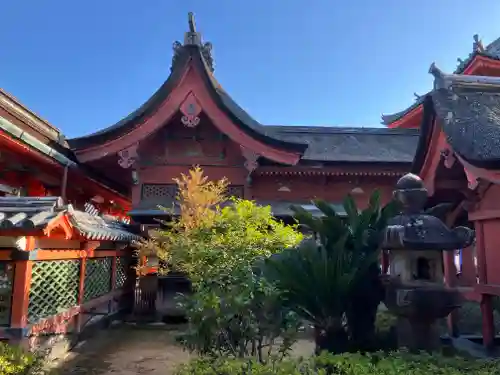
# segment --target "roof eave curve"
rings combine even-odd
[[[175,53],[172,65],[171,74],[161,87],[138,109],[112,126],[86,136],[68,139],[68,143],[73,150],[80,150],[101,145],[126,134],[140,125],[142,119],[154,112],[175,88],[192,63],[200,74],[214,103],[224,112],[233,123],[239,127],[249,136],[269,146],[289,152],[297,153],[302,155],[309,146],[304,143],[291,143],[274,136],[273,132],[255,120],[232,99],[222,88],[213,75],[212,61],[208,62],[202,49],[206,47],[200,43],[182,45],[178,41],[174,45]]]
[[[477,57],[494,61],[500,61],[500,38],[491,43],[483,50],[475,50],[464,60],[458,59],[458,65],[453,74],[463,74],[473,63]],[[390,114],[382,114],[381,119],[381,125],[389,126],[395,122],[401,120],[405,116],[422,105],[426,96],[432,93],[432,90],[424,95],[418,97],[414,103],[402,111]]]

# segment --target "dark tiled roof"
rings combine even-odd
[[[71,223],[78,231],[81,235],[90,240],[123,241],[127,241],[138,240],[140,237],[128,231],[127,227],[124,223],[104,217],[92,215],[86,212],[76,210],[70,205],[65,205],[61,197],[0,197],[0,230],[19,229],[28,230],[45,228],[51,221],[63,215],[65,215]]]
[[[384,125],[389,125],[396,121],[400,119],[404,116],[420,106],[423,103],[425,96],[429,94],[429,93],[426,94],[418,97],[412,105],[401,111],[391,114],[386,115],[382,115],[382,122],[380,122]]]
[[[189,64],[193,63],[201,74],[214,101],[228,116],[238,126],[249,135],[261,141],[285,149],[303,153],[303,161],[334,162],[397,162],[408,163],[412,161],[418,137],[417,133],[392,131],[388,132],[382,129],[359,129],[316,127],[266,126],[261,124],[253,118],[229,96],[213,76],[212,60],[209,52],[207,57],[206,44],[198,43],[183,43],[175,43],[175,52],[170,76],[160,88],[144,105],[121,121],[110,127],[88,136],[67,140],[73,149],[84,148],[116,138],[139,126],[144,119],[156,110],[159,105],[166,99],[182,77]],[[201,35],[195,35],[197,40],[201,41]]]
[[[19,228],[28,230],[32,229],[43,228],[52,220],[57,217],[64,208],[64,204],[62,198],[58,197],[0,197],[0,229],[8,229]]]
[[[181,46],[177,52],[177,56],[173,63],[170,76],[151,98],[138,109],[131,114],[114,125],[89,135],[82,137],[67,140],[72,149],[81,149],[105,142],[123,135],[140,125],[142,121],[157,110],[158,106],[167,98],[183,76],[190,63],[193,63],[205,81],[210,94],[217,105],[245,132],[254,138],[266,143],[292,151],[303,152],[307,146],[301,143],[295,143],[272,137],[272,134],[268,134],[265,127],[254,119],[230,97],[216,80],[204,57],[201,45],[193,45],[189,44]]]
[[[303,157],[304,160],[330,162],[350,162],[411,163],[418,143],[419,131],[414,129],[361,128],[325,127],[279,126],[268,126],[269,131],[273,132],[276,137],[292,141],[298,141],[306,143],[308,147]]]
[[[475,165],[485,167],[494,165],[498,166],[500,162],[500,78],[495,77],[446,75],[433,66],[431,70],[435,77],[435,89],[431,96],[435,112],[440,120],[444,132],[453,150],[469,162]]]
[[[140,237],[128,231],[127,230],[127,226],[123,223],[116,220],[111,220],[101,216],[92,215],[82,211],[73,210],[70,206],[67,211],[68,213],[68,217],[72,225],[85,237],[91,240],[123,241],[131,241],[138,240]]]
[[[467,59],[459,61],[459,64],[453,74],[460,74],[466,69],[476,56],[483,56],[491,59],[500,60],[500,37],[487,46],[483,52],[474,52],[469,55]],[[432,93],[432,91],[426,94],[419,97],[412,105],[405,109],[401,111],[391,114],[386,115],[382,115],[382,124],[389,125],[394,122],[398,120],[418,107],[423,104],[424,98],[428,95]]]

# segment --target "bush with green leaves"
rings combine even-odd
[[[340,355],[333,355],[325,352],[318,356],[305,359],[290,359],[263,364],[257,361],[221,358],[213,359],[202,358],[194,360],[178,369],[175,375],[326,375],[463,375],[467,374],[482,375],[500,375],[500,360],[481,360],[458,357],[447,357],[436,354],[412,354],[402,351],[397,352],[387,353],[379,352],[365,355],[357,353],[348,353]]]
[[[250,201],[235,199],[228,205],[221,207],[227,200],[223,193],[228,181],[209,182],[198,167],[178,180],[180,216],[171,224],[169,229],[155,234],[153,246],[159,258],[176,270],[185,273],[192,283],[193,294],[181,296],[179,301],[188,318],[188,329],[180,340],[189,349],[205,355],[228,355],[236,357],[256,356],[263,361],[271,355],[285,355],[293,343],[299,324],[297,314],[283,308],[281,291],[271,282],[260,275],[256,266],[259,261],[300,243],[302,236],[294,226],[287,226],[273,217],[270,207],[261,207]]]
[[[380,195],[377,191],[372,194],[367,208],[359,211],[352,196],[347,196],[344,201],[345,218],[336,212],[334,207],[323,201],[314,201],[315,206],[322,212],[323,216],[317,217],[300,207],[292,207],[299,223],[308,227],[318,236],[318,243],[310,242],[304,244],[296,251],[288,251],[287,255],[268,261],[272,277],[284,292],[290,302],[290,306],[303,318],[313,323],[316,330],[316,342],[317,350],[327,350],[338,353],[351,349],[368,350],[374,347],[376,312],[385,292],[380,280],[379,253],[382,238],[382,233],[388,221],[397,211],[396,203],[392,202],[382,207],[380,201]]]
[[[26,375],[30,374],[41,367],[41,361],[39,357],[34,354],[27,352],[19,347],[0,342],[0,374],[5,375]]]

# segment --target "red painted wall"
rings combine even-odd
[[[140,183],[132,188],[133,205],[140,201],[142,184],[174,184],[173,178],[179,178],[182,173],[187,173],[193,165],[200,165],[210,180],[218,180],[226,177],[232,185],[247,185],[248,172],[244,166],[245,159],[242,155],[240,146],[222,135],[208,120],[203,118],[197,128],[188,128],[181,124],[177,119],[148,139],[142,141],[138,148],[139,160],[138,174]],[[307,202],[314,198],[318,198],[333,202],[340,202],[353,188],[360,187],[365,192],[354,195],[361,206],[365,205],[372,191],[378,188],[382,194],[383,201],[387,202],[391,197],[396,178],[371,177],[355,178],[335,176],[273,176],[259,175],[258,169],[252,175],[251,182],[247,190],[247,198],[258,200]]]
[[[483,221],[482,220],[485,255],[485,260],[486,276],[488,284],[495,284],[500,285],[500,217],[495,218],[491,218],[492,215],[487,213],[498,212],[500,216],[500,187],[499,185],[492,185],[487,191],[482,199],[478,210],[473,213],[477,215],[483,213],[489,218]]]
[[[316,198],[322,199],[332,202],[341,202],[347,194],[357,187],[359,187],[363,190],[363,194],[353,194],[361,208],[366,205],[371,194],[375,189],[379,189],[384,203],[389,201],[392,196],[392,192],[397,178],[382,178],[368,177],[357,181],[353,178],[334,176],[268,176],[257,176],[252,179],[252,194],[254,199],[277,201],[309,201]]]

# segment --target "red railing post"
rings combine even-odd
[[[27,327],[28,319],[29,296],[30,292],[32,269],[33,260],[20,260],[19,261],[15,261],[13,289],[11,313],[11,328],[25,329]]]

